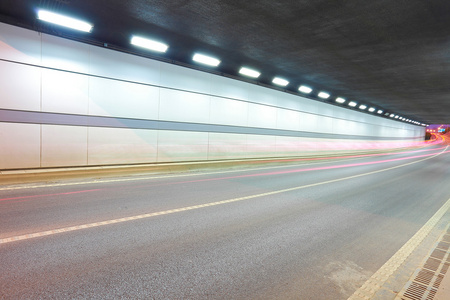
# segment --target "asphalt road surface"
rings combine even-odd
[[[450,149],[445,142],[393,153],[309,160],[292,161],[288,164],[275,161],[265,165],[249,165],[245,168],[171,174],[71,180],[47,183],[0,186],[0,299],[279,299],[347,299],[428,221],[450,197]]]

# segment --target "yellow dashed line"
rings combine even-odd
[[[351,179],[378,173],[410,165],[433,158],[445,152],[448,147],[445,150],[437,154],[420,160],[384,169],[337,179],[317,183],[285,189],[259,194],[241,197],[198,205],[185,207],[163,211],[138,215],[134,216],[115,219],[92,223],[67,227],[40,232],[0,239],[0,244],[10,243],[10,242],[23,240],[66,232],[76,231],[81,229],[90,228],[106,225],[153,217],[155,216],[166,215],[178,212],[219,205],[267,196],[313,187],[326,184],[338,182]],[[376,278],[385,278],[388,274],[384,268],[379,274],[377,273]],[[377,279],[377,281],[368,285],[368,289],[371,289],[375,286],[376,282],[380,282],[384,279]],[[397,263],[391,259],[387,264],[388,265]],[[364,298],[352,298],[355,299],[366,299]],[[394,264],[392,268],[396,268]],[[450,199],[447,203],[450,204]],[[439,211],[443,209],[442,207]]]
[[[372,299],[382,286],[388,279],[403,263],[410,254],[414,251],[447,211],[450,207],[450,199],[448,199],[446,203],[439,209],[417,233],[407,242],[375,273],[356,291],[354,293],[348,300]]]

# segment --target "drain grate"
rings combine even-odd
[[[432,250],[421,268],[417,269],[411,278],[412,278],[405,286],[396,299],[409,300],[433,300],[445,275],[447,272],[450,265],[450,225],[448,225],[446,233],[442,235],[440,240]]]
[[[429,258],[426,262],[424,266],[424,268],[432,271],[436,272],[439,267],[441,263],[441,261],[437,259],[431,258]]]

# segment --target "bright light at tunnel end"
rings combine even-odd
[[[93,25],[83,21],[63,15],[54,13],[46,10],[43,10],[39,9],[37,13],[37,18],[40,20],[58,25],[85,32],[91,32]]]

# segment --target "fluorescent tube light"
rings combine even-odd
[[[367,106],[362,104],[362,105],[359,106],[359,109],[364,110],[368,107]]]
[[[383,112],[383,110],[378,110],[377,112],[378,114],[382,114]]]
[[[282,78],[276,77],[274,79],[273,77],[272,83],[276,84],[277,85],[285,87],[285,85],[286,87],[289,83],[290,82]]]
[[[299,90],[300,92],[308,94],[312,92],[312,88],[303,85],[299,87]]]
[[[239,71],[240,74],[254,78],[258,78],[259,77],[261,73],[255,70],[244,67],[242,67]]]
[[[395,116],[396,115],[391,113],[389,116],[391,117],[391,118]]]
[[[346,100],[343,98],[339,97],[334,100],[338,103],[342,103],[340,104],[345,103]]]
[[[168,47],[169,46],[165,44],[157,41],[136,36],[133,36],[131,40],[131,44],[148,49],[154,51],[163,53],[167,51]]]
[[[397,119],[400,117],[397,115],[396,114],[394,118]]]
[[[352,101],[351,102],[350,101],[348,105],[352,107],[354,107],[358,104],[356,102]]]
[[[331,95],[325,92],[319,92],[318,96],[323,99],[328,99],[330,96]]]
[[[215,67],[217,67],[221,62],[219,59],[201,54],[197,53],[193,56],[193,60],[199,63]]]
[[[375,108],[374,107],[370,107],[368,111],[370,112],[374,112],[375,110]]]
[[[85,32],[89,32],[92,30],[93,26],[90,24],[86,22],[76,19],[62,15],[51,12],[44,10],[38,10],[38,19],[47,22],[74,29],[77,30]]]

